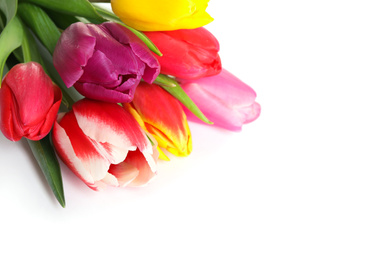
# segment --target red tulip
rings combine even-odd
[[[39,140],[46,136],[50,131],[56,118],[57,113],[61,103],[62,94],[59,88],[53,83],[48,75],[47,76],[39,63],[32,62],[15,65],[6,75],[2,82],[0,90],[0,128],[5,137],[13,141],[17,141],[24,137],[31,140]]]
[[[131,114],[126,111],[119,105],[112,103],[83,99],[74,104],[71,111],[67,113],[54,124],[53,133],[53,143],[56,150],[63,162],[83,181],[93,190],[100,190],[104,188],[108,185],[117,187],[134,186],[140,186],[145,184],[151,180],[156,174],[156,165],[158,154],[155,145],[154,148],[148,138]]]
[[[141,82],[135,92],[134,98],[131,104],[123,104],[125,109],[133,114],[137,118],[141,126],[148,132],[154,136],[158,143],[159,147],[164,149],[177,156],[186,156],[190,154],[192,150],[192,140],[190,131],[186,117],[180,102],[162,88],[154,84],[149,84]],[[161,150],[160,153],[160,158],[162,159],[169,160]]]
[[[166,74],[185,79],[195,79],[218,74],[221,70],[221,61],[218,53],[219,49],[219,44],[216,38],[208,31],[205,28],[201,27],[196,29],[185,29],[172,31],[150,32],[144,32],[160,50],[163,55],[162,57],[155,55],[159,62],[161,67],[161,73]]]

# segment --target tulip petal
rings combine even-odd
[[[0,123],[0,128],[2,132],[6,138],[12,141],[19,141],[23,136],[24,132],[21,126],[21,124],[17,119],[16,111],[12,108],[15,108],[14,99],[12,95],[11,89],[3,82],[2,86],[0,89],[0,119],[1,125]]]
[[[137,85],[133,85],[128,91],[128,93],[118,92],[120,91],[115,91],[115,89],[110,89],[106,88],[103,86],[95,84],[89,83],[75,83],[74,86],[81,95],[88,96],[88,98],[98,100],[115,103],[118,102],[131,102],[131,101],[133,97],[136,86]]]
[[[142,1],[130,0],[111,0],[112,9],[117,16],[126,24],[138,30],[145,31],[155,31],[184,29],[191,29],[200,27],[210,23],[213,19],[205,11],[207,7],[208,0],[182,0],[166,1],[146,0]]]
[[[62,161],[68,166],[73,173],[74,173],[81,179],[90,187],[93,189],[96,189],[94,182],[95,182],[93,178],[84,166],[80,159],[77,156],[74,151],[70,140],[64,128],[60,126],[56,121],[54,124],[52,139],[53,139],[53,145],[54,145],[58,155],[60,156]]]
[[[163,54],[163,56],[159,57],[155,55],[160,63],[161,67],[161,73],[170,75],[184,79],[195,79],[218,74],[222,68],[220,57],[218,53],[219,49],[219,44],[217,39],[209,31],[202,27],[189,30],[181,30],[157,32],[145,32],[145,35],[156,44],[156,45]]]
[[[95,182],[103,179],[106,175],[109,168],[110,164],[109,160],[104,156],[105,154],[102,149],[95,140],[91,139],[84,134],[82,130],[77,123],[77,121],[73,112],[69,112],[61,120],[59,124],[64,130],[67,137],[63,139],[68,139],[72,147],[65,143],[66,150],[62,148],[62,154],[70,153],[74,162],[76,156],[79,159],[83,167],[78,166],[82,169],[77,169],[80,176],[83,180],[87,180],[89,186],[93,186]],[[59,138],[55,138],[60,142],[61,142]]]
[[[72,86],[82,75],[84,73],[83,69],[87,64],[88,60],[93,56],[96,41],[95,37],[91,33],[86,24],[80,22],[73,24],[66,29],[67,33],[62,33],[53,54],[53,63],[65,84],[68,87]]]
[[[119,105],[115,104],[84,99],[73,105],[73,109],[79,125],[83,131],[90,139],[95,140],[100,143],[109,143],[114,146],[126,149],[132,151],[138,148],[145,158],[153,172],[155,172],[157,167],[156,162],[153,157],[154,150],[148,139],[134,118]]]
[[[143,74],[143,78],[146,82],[151,83],[153,82],[160,72],[160,66],[157,60],[152,53],[142,41],[133,33],[126,28],[120,25],[113,23],[105,23],[102,25],[109,30],[113,36],[120,42],[129,46],[134,54],[143,62],[144,62],[146,66]]]
[[[256,119],[260,114],[261,108],[259,104],[255,101],[256,97],[256,92],[250,87],[226,70],[222,70],[222,72],[216,76],[198,79],[193,81],[189,80],[179,80],[184,90],[199,107],[204,114],[216,125],[233,131],[240,131],[243,124],[248,123]],[[196,117],[185,108],[188,119],[193,121],[200,122]]]
[[[158,142],[160,147],[165,148],[176,155],[182,156],[186,156],[192,151],[188,148],[191,146],[191,136],[185,114],[179,102],[167,92],[155,84],[148,84],[141,82],[137,88],[132,104],[144,122],[148,132],[154,135]]]
[[[46,136],[49,133],[53,126],[53,122],[54,122],[57,116],[58,111],[60,107],[62,98],[62,94],[61,90],[58,86],[54,85],[53,84],[54,92],[54,103],[47,113],[45,119],[39,127],[39,131],[37,134],[33,134],[25,135],[25,137],[31,140],[39,140]]]
[[[112,175],[116,177],[120,186],[123,187],[127,186],[130,183],[139,175],[139,171],[135,165],[134,164],[133,165],[131,160],[126,158],[122,163],[118,164],[112,164],[109,170],[109,171]]]
[[[47,112],[53,104],[54,96],[52,88],[53,84],[49,76],[46,75],[42,67],[38,63],[32,62],[19,64],[13,67],[12,73],[8,73],[5,79],[6,83],[11,89],[18,108],[18,114],[22,124],[25,125],[33,125],[43,120]],[[29,95],[25,95],[27,90],[28,90]]]
[[[132,162],[139,171],[141,173],[137,175],[137,177],[127,186],[142,186],[146,184],[152,180],[156,175],[156,162],[158,158],[158,154],[156,146],[155,147],[154,145],[152,154],[153,155],[149,154],[145,157],[145,153],[141,153],[139,150],[132,152],[129,153],[127,158],[125,159]]]
[[[102,51],[96,50],[89,60],[88,63],[89,66],[85,66],[83,75],[80,77],[79,82],[88,82],[102,85],[106,87],[113,86],[117,86],[120,82],[119,78],[118,80],[118,75],[112,62]],[[99,66],[96,65],[99,64]]]

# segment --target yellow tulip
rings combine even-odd
[[[201,27],[213,21],[213,19],[206,11],[207,5],[209,0],[111,0],[112,10],[124,23],[133,28],[142,31],[162,31],[184,29],[192,29]]]

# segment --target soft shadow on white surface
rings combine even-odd
[[[111,259],[301,259],[390,259],[389,244],[390,157],[389,96],[390,47],[388,3],[384,1],[265,1],[210,1],[208,11],[216,20],[206,27],[220,40],[222,65],[256,90],[263,112],[257,121],[244,126],[242,132],[236,133],[197,124],[190,124],[194,143],[193,153],[188,158],[176,158],[160,164],[158,176],[148,186],[135,189],[109,189],[103,192],[93,192],[63,166],[63,175],[67,207],[62,209],[51,195],[23,143],[12,143],[0,136],[1,171],[0,175],[1,245],[0,255],[2,259],[16,259],[29,258],[32,254],[48,260],[55,253],[58,259],[80,258]]]

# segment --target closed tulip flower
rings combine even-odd
[[[179,80],[183,89],[190,97],[210,121],[212,121],[215,125],[229,130],[236,131],[241,130],[243,124],[250,123],[259,117],[261,109],[260,105],[255,101],[256,97],[256,94],[254,90],[246,84],[226,70],[222,70],[220,74],[211,77],[203,78],[196,80]],[[188,119],[193,121],[200,122],[191,112],[185,109]]]
[[[67,87],[73,86],[83,95],[87,98],[117,103],[131,101],[136,87],[142,78],[148,83],[152,83],[158,75],[160,71],[160,67],[156,59],[144,43],[128,29],[123,26],[116,23],[109,22],[98,25],[96,24],[86,24],[79,22],[71,25],[63,32],[58,42],[53,55],[53,63]]]
[[[63,162],[83,181],[93,190],[99,190],[103,189],[107,186],[122,187],[131,186],[140,186],[146,184],[155,176],[158,153],[155,146],[153,146],[146,135],[132,115],[116,104],[86,99],[77,102],[72,106],[72,110],[64,115],[59,117],[53,128],[53,143],[56,150]]]
[[[141,82],[136,91],[133,100],[131,104],[123,104],[125,109],[134,115],[137,120],[144,129],[154,136],[158,143],[159,147],[164,149],[177,156],[186,156],[190,154],[192,150],[192,139],[186,116],[178,100],[176,99],[160,87],[154,84],[149,84]],[[169,160],[167,156],[161,151],[160,156],[161,159]]]
[[[197,29],[187,30],[181,30],[162,32],[144,32],[154,43],[164,55],[162,57],[155,55],[161,66],[161,71],[162,73],[185,79],[195,79],[218,74],[222,69],[220,56],[219,55],[219,44],[217,40],[209,31],[202,27]]]
[[[206,11],[209,0],[141,0],[111,0],[111,4],[113,11],[123,22],[129,26],[142,31],[159,31],[183,29],[192,29],[200,27],[210,23],[213,19]]]
[[[62,94],[59,88],[53,83],[48,75],[47,76],[39,63],[32,62],[15,65],[6,75],[2,82],[0,90],[0,128],[5,137],[12,141],[17,141],[24,137],[31,140],[39,140],[46,136],[50,131],[56,118],[58,110],[61,104]]]

